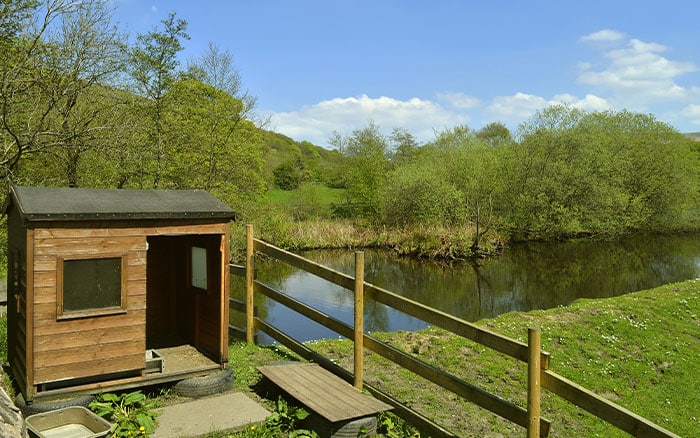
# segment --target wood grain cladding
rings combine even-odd
[[[146,339],[146,281],[147,237],[157,235],[212,234],[227,234],[228,224],[193,225],[153,227],[93,228],[63,228],[33,229],[33,259],[34,311],[32,316],[34,385],[48,382],[145,368],[144,354]],[[57,320],[57,263],[60,258],[100,257],[104,253],[126,255],[126,300],[125,313],[92,317]]]

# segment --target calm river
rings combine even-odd
[[[514,245],[497,258],[482,261],[478,268],[467,262],[441,263],[401,258],[385,251],[365,250],[365,280],[371,283],[469,321],[492,317],[507,312],[549,308],[565,305],[579,298],[599,298],[615,296],[668,283],[700,277],[700,234],[663,236],[645,235],[628,237],[620,241],[578,241],[562,243],[534,243]],[[278,262],[256,262],[257,278],[350,325],[353,319],[353,293],[309,274]],[[300,341],[338,337],[338,335],[270,300],[256,302],[259,315]],[[365,330],[376,331],[418,330],[427,326],[424,322],[373,302],[365,302]],[[354,275],[354,252],[345,250],[305,251],[304,256],[341,272]],[[241,288],[237,285],[234,290],[239,293]]]

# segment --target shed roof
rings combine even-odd
[[[120,189],[64,188],[30,187],[13,186],[11,190],[10,203],[14,204],[28,222],[56,221],[112,220],[184,219],[232,219],[236,216],[232,209],[204,190],[142,190]]]

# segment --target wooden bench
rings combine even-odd
[[[326,436],[345,436],[354,427],[361,425],[368,429],[367,425],[373,424],[376,429],[376,413],[393,409],[393,407],[362,392],[332,373],[313,363],[284,363],[257,367],[266,378],[316,414],[324,419],[327,424],[326,430],[315,430],[321,434],[329,432]]]

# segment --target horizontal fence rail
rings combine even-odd
[[[247,296],[246,302],[230,299],[231,310],[247,313],[245,331],[230,325],[230,331],[240,336],[243,332],[250,343],[253,339],[253,332],[259,329],[307,360],[312,360],[352,384],[354,375],[253,314],[253,293],[260,293],[349,339],[355,336],[353,327],[311,307],[260,281],[254,280],[253,257],[255,252],[274,258],[352,291],[357,286],[355,278],[271,245],[252,237],[252,227],[248,226],[247,266],[231,266],[231,274],[246,277]],[[500,416],[528,429],[528,436],[548,436],[552,422],[539,417],[539,401],[533,413],[528,395],[528,411],[419,359],[364,333],[362,339],[363,346],[402,367]],[[539,379],[535,379],[538,392],[540,386],[622,430],[636,437],[679,437],[671,432],[636,414],[549,370],[550,354],[538,348],[539,352],[533,350],[534,358],[539,358]],[[364,296],[526,363],[531,359],[529,345],[496,333],[363,281]],[[424,432],[436,437],[452,437],[457,436],[373,386],[364,382],[364,388],[379,399],[395,407],[395,413]],[[539,332],[535,344],[539,345]]]
[[[527,411],[503,399],[485,391],[408,354],[364,333],[362,346],[386,358],[400,366],[460,396],[465,399],[482,407],[523,427],[528,427]],[[326,327],[347,338],[353,338],[353,328],[349,325],[342,322],[307,305],[267,285],[256,280],[254,284],[255,291],[261,293],[312,320]],[[550,421],[541,418],[541,428],[548,432],[550,425]],[[274,327],[267,323],[267,327]]]
[[[290,349],[304,359],[315,362],[327,370],[341,377],[349,383],[353,383],[354,379],[352,373],[336,364],[334,362],[312,350],[303,344],[295,340],[273,326],[262,320],[256,319],[255,324],[255,328],[262,331]],[[429,436],[436,438],[451,438],[459,436],[451,432],[382,391],[371,385],[364,383],[363,388],[378,399],[393,406],[395,414],[425,433]]]
[[[501,335],[399,295],[366,282],[364,284],[366,297],[381,303],[422,320],[430,324],[440,327],[524,362],[528,361],[528,348],[526,344]],[[254,239],[254,249],[261,253],[313,274],[330,282],[350,290],[354,289],[354,279],[350,276],[331,269],[292,253],[270,245],[258,239]],[[544,369],[548,368],[550,353],[542,352],[541,362]]]

